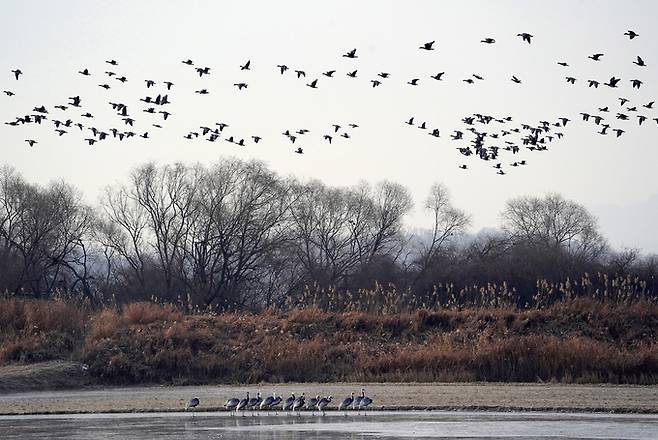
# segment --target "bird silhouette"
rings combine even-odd
[[[240,65],[240,69],[243,70],[250,70],[250,60],[248,60],[244,65]]]
[[[18,80],[20,75],[24,73],[19,69],[16,69],[11,71],[13,74],[14,72],[15,79]]]
[[[358,56],[356,54],[356,49],[352,49],[354,50],[349,51],[341,56],[351,58],[358,58]]]
[[[603,83],[606,85],[612,88],[616,88],[618,83],[619,83],[620,79],[614,77],[614,76],[612,77],[611,77],[608,83]]]
[[[303,76],[305,77],[306,75],[304,71],[300,70],[295,70],[298,79]]]
[[[634,79],[629,81],[632,83],[632,88],[636,88],[639,89],[640,87],[643,83],[641,80],[637,79]]]
[[[568,83],[575,84],[576,80],[576,78],[572,77],[566,77],[567,84]]]
[[[511,79],[514,82],[520,84],[521,82],[521,80],[517,78],[517,77],[513,75]]]
[[[520,33],[516,35],[522,38],[522,41],[526,41],[529,45],[531,42],[531,40],[533,37],[534,36],[528,33]]]
[[[643,67],[647,66],[646,65],[643,59],[639,56],[637,56],[636,61],[632,62],[638,66]]]
[[[315,79],[311,82],[312,83],[306,84],[306,85],[311,88],[317,88],[317,81],[319,80]]]
[[[357,70],[353,70],[355,71],[349,72],[345,75],[352,77],[352,78],[356,78],[357,74]]]
[[[193,61],[190,59],[182,61],[182,63],[190,66],[194,65]]]
[[[568,63],[564,62],[558,62],[557,64],[564,67],[568,67],[569,66]]]
[[[419,78],[415,78],[406,83],[414,86],[418,85]]]
[[[597,53],[587,57],[590,59],[591,59],[595,61],[600,61],[601,57],[605,55],[601,53]]]
[[[295,152],[295,153],[299,154],[303,154],[303,149],[300,147],[296,149]]]
[[[640,35],[630,29],[622,35],[628,36],[630,40],[634,39],[634,38],[639,36]]]
[[[389,77],[390,75],[390,73],[385,72],[381,72],[377,75],[380,77],[385,79]]]
[[[495,39],[491,38],[486,38],[480,41],[482,42],[480,43],[491,44],[495,43]]]
[[[243,90],[241,89],[246,88],[249,86],[245,83],[234,83],[233,85],[237,87],[238,89],[239,90]]]
[[[85,76],[89,76],[90,74],[90,73],[86,67],[85,69],[82,69],[84,70],[77,72]]]
[[[35,140],[31,139],[27,139],[24,141],[28,143],[30,147],[32,147],[36,144],[39,143]]]
[[[324,72],[323,75],[329,77],[333,77],[333,74],[337,71],[333,70],[331,70]]]
[[[288,70],[288,66],[284,65],[277,65],[277,68],[279,68],[281,74],[283,74]]]
[[[442,80],[442,76],[446,73],[444,72],[440,72],[435,75],[431,76],[430,77],[436,80]]]
[[[373,88],[378,86],[381,85],[381,82],[377,80],[371,80],[371,81]]]
[[[14,93],[10,91],[6,90],[4,90],[3,93],[10,97],[15,95],[14,94]]]
[[[166,86],[167,90],[171,90],[171,88],[174,84],[174,83],[169,81],[165,81],[164,83]]]
[[[426,50],[434,50],[433,46],[435,42],[436,41],[430,41],[432,42],[422,43],[424,44],[420,46],[419,49]]]

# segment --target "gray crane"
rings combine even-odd
[[[295,395],[294,393],[291,393],[291,397],[287,398],[283,406],[283,410],[287,411],[291,411],[296,400]]]
[[[300,396],[294,401],[292,409],[297,411],[299,416],[301,417],[300,411],[303,407],[305,403],[305,397],[303,392],[301,396]]]
[[[352,392],[350,396],[342,401],[338,409],[341,410],[345,410],[345,411],[353,404],[354,398],[354,392]],[[345,413],[345,417],[347,415],[346,411]]]
[[[200,403],[199,399],[195,397],[191,399],[190,400],[186,405],[186,411],[190,409],[193,409],[197,407]],[[194,417],[194,412],[192,414]]]
[[[240,402],[240,399],[236,398],[231,398],[226,401],[225,405],[224,405],[226,409],[230,411],[233,416],[235,412],[237,407]]]
[[[241,400],[240,401],[237,406],[236,409],[236,411],[241,410],[239,411],[243,411],[242,414],[243,418],[244,416],[244,411],[246,408],[250,400],[249,396],[249,392],[246,393],[246,398]]]
[[[332,400],[333,396],[330,396],[332,395],[321,398],[317,403],[317,407],[320,412],[321,410],[324,417],[325,413],[325,409]]]

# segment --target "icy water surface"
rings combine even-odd
[[[139,439],[236,439],[397,439],[420,438],[447,439],[613,439],[658,440],[658,415],[625,415],[589,414],[457,412],[372,412],[365,415],[330,413],[323,417],[304,413],[301,417],[282,415],[233,417],[225,413],[198,413],[194,416],[183,413],[58,415],[42,416],[0,416],[0,437],[7,440],[22,439]]]

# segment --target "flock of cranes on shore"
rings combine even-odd
[[[132,104],[113,101],[107,102],[118,118],[114,127],[106,128],[93,124],[94,114],[83,106],[83,98],[76,95],[68,98],[68,102],[55,105],[50,109],[43,105],[35,106],[31,113],[17,116],[4,124],[15,127],[26,124],[41,125],[44,120],[50,120],[54,126],[54,132],[60,137],[73,132],[82,133],[84,141],[90,146],[109,139],[123,141],[135,137],[151,139],[150,130],[159,129],[173,116],[169,94],[176,85],[170,80],[144,79],[145,88],[153,93],[139,99],[141,108],[137,110],[141,116],[145,113],[150,115],[146,122],[151,127],[144,131],[133,128],[137,118]],[[518,167],[528,164],[526,159],[516,158],[518,153],[547,151],[550,144],[564,136],[562,129],[571,120],[564,116],[547,120],[528,122],[514,121],[510,115],[498,116],[475,113],[461,118],[462,126],[450,131],[450,141],[470,143],[455,147],[463,157],[471,156],[490,162],[499,175],[505,175],[506,167]],[[580,114],[585,122],[592,121],[599,135],[613,134],[618,138],[629,130],[629,121],[636,119],[639,125],[650,119],[658,123],[658,117],[647,113],[654,110],[654,101],[644,102],[619,97],[619,107],[611,104]],[[240,147],[257,144],[264,138],[255,133],[229,133],[229,123],[213,121],[192,129],[182,137],[188,140],[204,139],[209,142],[225,141]],[[289,67],[285,64],[277,64],[276,71],[281,75],[289,75],[288,70],[292,70],[297,79],[302,79],[308,88],[316,89],[339,74],[335,69],[324,71],[307,83],[305,70]],[[349,140],[359,124],[349,121],[327,126],[321,136],[322,141],[331,144],[337,140]],[[113,59],[105,61],[108,67],[99,86],[106,91],[129,81],[126,76],[117,72],[119,63]],[[304,154],[303,142],[310,130],[305,128],[287,128],[282,133],[283,139],[291,144],[294,153]],[[405,124],[417,128],[436,138],[441,138],[442,130],[413,115]],[[212,67],[198,65],[190,58],[181,62],[187,68],[191,69],[190,74],[202,78],[211,74]],[[426,81],[444,82],[448,74],[443,70],[426,78],[410,78],[405,84],[415,87]],[[618,88],[625,82],[614,76],[607,81],[587,79],[587,87],[596,89],[602,86]],[[380,87],[391,79],[390,72],[380,72],[370,82],[372,88]],[[486,80],[481,74],[474,74],[460,81],[472,85]],[[436,51],[436,40],[418,45],[420,51]],[[342,54],[343,59],[355,60],[359,58],[356,47]],[[640,78],[628,79],[631,90],[639,90],[644,83]],[[247,90],[249,85],[243,77],[232,85],[239,91]],[[358,65],[354,65],[344,74],[351,78],[359,77]],[[528,33],[518,33],[521,42],[531,44],[534,36]],[[586,57],[593,62],[602,62],[605,53],[595,53]],[[640,55],[632,62],[640,70],[648,65]],[[20,68],[11,70],[13,78],[17,81],[26,75]],[[252,70],[252,60],[239,64],[239,72]],[[566,84],[574,85],[581,80],[570,74],[566,74]],[[77,72],[82,77],[97,77],[86,67]],[[486,37],[479,41],[487,46],[497,43],[493,37]],[[211,94],[208,88],[198,88],[192,92],[199,95]],[[629,29],[623,35],[633,40],[640,35]],[[509,153],[511,157],[504,166],[499,156],[503,153]],[[40,142],[30,137],[24,141],[32,148]],[[522,84],[524,80],[512,74],[510,80],[516,84]],[[557,61],[562,68],[569,69],[570,65],[565,61]],[[5,96],[13,97],[15,92],[4,89]],[[73,109],[84,109],[77,115],[72,114]],[[469,167],[463,162],[459,167],[465,171]],[[607,116],[615,112],[614,120]]]
[[[304,393],[296,397],[294,392],[288,398],[284,399],[274,393],[270,396],[263,398],[259,391],[256,397],[250,397],[250,393],[246,392],[246,398],[228,398],[223,407],[234,415],[240,411],[244,417],[246,411],[252,411],[252,416],[255,412],[266,411],[276,411],[281,410],[289,414],[296,413],[300,417],[300,411],[304,410],[313,412],[318,411],[325,415],[325,411],[329,408],[333,400],[333,396],[323,396],[317,395],[307,400]],[[346,416],[348,410],[366,410],[374,401],[365,394],[365,388],[361,388],[361,395],[357,395],[353,392],[338,405],[337,410],[344,411]],[[193,409],[199,406],[200,402],[199,398],[194,397],[186,404],[186,410]]]

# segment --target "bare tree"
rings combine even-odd
[[[330,188],[319,182],[315,181],[299,187],[300,195],[296,203],[292,205],[292,223],[295,234],[295,243],[297,256],[305,270],[307,280],[317,281],[323,284],[332,284],[343,280],[361,265],[368,264],[379,256],[399,247],[399,243],[402,238],[402,219],[412,206],[410,197],[406,189],[399,185],[387,182],[379,183],[373,190],[368,184],[362,183],[352,188]]]
[[[426,241],[420,243],[420,248],[417,263],[420,267],[419,272],[419,276],[425,272],[437,256],[444,248],[446,244],[456,236],[463,234],[470,223],[470,216],[453,206],[450,200],[448,189],[442,184],[436,183],[430,188],[430,193],[425,201],[425,209],[431,213],[433,221],[430,238]]]
[[[565,251],[570,257],[585,261],[592,261],[600,257],[607,248],[606,242],[599,232],[596,219],[581,205],[565,199],[560,194],[549,194],[543,198],[533,197],[522,197],[508,201],[502,214],[503,222],[503,229],[512,242],[521,242],[550,249],[559,249]]]
[[[26,183],[14,170],[5,167],[0,172],[0,237],[2,237],[2,260],[11,261],[15,271],[12,278],[12,290],[17,291],[26,288],[37,297],[52,291],[58,284],[68,285],[67,277],[76,278],[75,284],[81,283],[86,294],[90,294],[89,271],[85,245],[93,225],[91,209],[83,203],[80,193],[70,186],[62,182],[54,183],[45,188]]]

